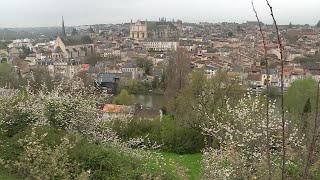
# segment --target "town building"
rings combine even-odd
[[[167,51],[176,51],[178,46],[178,43],[177,42],[157,41],[145,41],[147,42],[143,42],[143,46],[147,49],[145,50],[152,51],[162,52]]]
[[[131,22],[130,31],[130,36],[132,39],[139,40],[144,40],[148,39],[157,40],[162,40],[177,39],[178,37],[178,30],[176,26],[171,22],[167,22],[166,19],[162,18],[163,19],[159,19],[159,21],[140,21],[140,20],[135,23]]]
[[[45,59],[47,60],[41,60],[37,61],[34,67],[37,68],[41,68],[48,71],[51,76],[55,76],[56,77],[58,76],[64,79],[71,80],[81,69],[80,61],[79,60],[71,59],[58,59],[54,60],[50,59]]]
[[[84,36],[78,35],[67,36],[65,30],[64,24],[64,20],[62,18],[62,32],[61,36],[58,36],[54,44],[52,55],[50,58],[55,59],[59,59],[64,58],[68,59],[77,58],[83,58],[85,57],[94,55],[95,51],[95,47],[93,42],[89,35]]]

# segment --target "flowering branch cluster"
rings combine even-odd
[[[0,107],[0,123],[1,132],[10,130],[14,125],[21,124],[20,120],[24,121],[26,126],[34,128],[52,127],[59,130],[64,130],[72,134],[76,134],[90,141],[118,149],[120,153],[124,153],[134,158],[148,162],[148,161],[161,165],[164,159],[155,156],[153,152],[145,151],[146,147],[155,149],[160,146],[156,144],[152,144],[148,137],[134,138],[124,142],[119,137],[107,124],[116,119],[108,118],[103,117],[103,111],[96,106],[100,100],[98,96],[93,91],[84,88],[82,83],[76,81],[69,84],[61,84],[55,87],[49,92],[44,85],[41,90],[34,91],[29,85],[25,91],[18,92],[10,96],[4,97],[0,97],[0,101],[4,106]],[[41,138],[37,140],[35,136],[33,139],[24,139],[31,142],[23,144],[25,152],[24,157],[29,159],[20,159],[15,165],[19,166],[19,163],[35,162],[29,155],[36,157],[37,160],[42,161],[39,152],[43,151],[47,153],[55,153],[56,149],[47,149],[40,144]],[[146,173],[150,172],[150,167],[146,163],[145,166]],[[70,145],[62,143],[61,146],[66,148]],[[54,163],[47,159],[49,164]],[[62,157],[66,155],[61,152]],[[162,173],[165,172],[162,166]]]
[[[246,179],[257,174],[262,175],[267,172],[257,172],[265,162],[266,144],[267,140],[265,111],[266,107],[262,100],[262,98],[248,93],[244,98],[240,99],[236,106],[230,106],[228,102],[225,109],[218,109],[219,114],[207,115],[210,122],[203,124],[202,128],[205,135],[211,136],[217,139],[219,147],[218,149],[214,149],[210,148],[204,151],[204,171],[212,177],[222,176],[241,177]],[[281,149],[282,145],[281,136],[281,117],[276,109],[275,101],[273,102],[269,102],[269,121],[270,143],[269,145],[273,163],[281,157]],[[286,138],[288,149],[294,149],[301,148],[303,145],[304,136],[299,136],[297,128],[288,121],[287,127],[291,126],[287,130],[287,136]],[[222,169],[218,167],[224,164]],[[240,167],[240,171],[235,170]],[[228,161],[227,165],[223,162]],[[245,176],[242,172],[246,172]]]

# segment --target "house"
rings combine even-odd
[[[138,68],[139,67],[135,64],[131,63],[127,63],[123,65],[122,68],[122,72],[128,72],[132,73],[132,78],[134,79],[138,79],[143,77],[144,72]]]
[[[179,48],[185,49],[186,50],[190,52],[192,52],[195,48],[195,46],[192,40],[183,40],[179,41]]]
[[[318,82],[320,82],[320,64],[318,63],[308,62],[310,63],[306,63],[302,64],[303,69],[304,68],[306,75],[306,77],[310,77]]]
[[[144,46],[146,50],[151,51],[163,52],[166,51],[176,51],[178,46],[178,43],[177,42],[163,41],[146,41],[148,42],[143,42],[143,46]]]
[[[90,65],[88,64],[81,64],[81,71],[88,71],[90,67]]]
[[[108,120],[120,118],[122,119],[126,119],[132,117],[134,117],[133,116],[135,112],[135,108],[132,106],[128,106],[112,104],[105,104],[102,111],[103,111],[103,119]]]
[[[117,89],[120,81],[121,75],[122,74],[116,73],[99,73],[96,78],[96,82],[99,87],[103,89],[106,89],[108,93],[109,93],[113,94],[117,92]]]
[[[205,65],[204,70],[206,76],[210,78],[211,77],[212,77],[216,74],[217,70],[217,68],[211,65]]]
[[[36,54],[34,53],[32,54],[30,54],[27,56],[26,57],[24,60],[29,62],[34,65],[35,63],[36,65],[36,59],[37,61]]]
[[[260,85],[266,86],[268,81],[269,85],[273,86],[277,86],[278,84],[278,77],[277,70],[275,69],[269,69],[268,76],[266,70],[267,69],[262,69],[261,72],[261,80]]]
[[[148,119],[152,120],[156,117],[158,116],[162,117],[162,111],[160,110],[155,109],[146,107],[144,107],[137,105],[139,106],[135,106],[134,117],[140,119]]]
[[[46,60],[42,60],[36,61],[36,63],[34,66],[34,67],[39,68],[43,68],[48,71],[51,76],[60,76],[66,79],[71,80],[81,69],[80,60],[70,59],[59,59],[55,60],[49,59],[44,59]]]

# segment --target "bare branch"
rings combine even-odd
[[[284,180],[285,178],[285,159],[286,155],[285,140],[285,120],[284,101],[284,65],[283,50],[283,46],[281,40],[278,26],[273,12],[273,9],[268,0],[266,0],[267,4],[269,7],[271,14],[270,14],[273,20],[274,25],[276,29],[278,43],[279,45],[280,54],[281,68],[281,110],[282,128],[282,174],[281,179]]]
[[[266,65],[267,83],[267,90],[266,113],[266,152],[267,156],[268,172],[268,179],[271,180],[272,178],[272,170],[270,154],[270,143],[269,122],[269,90],[270,92],[269,83],[269,72],[267,54],[266,39],[263,32],[262,25],[257,12],[255,8],[253,0],[252,0],[252,4],[253,10],[255,14],[257,20],[259,24],[259,28],[263,42],[264,53],[264,57]]]

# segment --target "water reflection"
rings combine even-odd
[[[163,108],[161,107],[165,106],[166,101],[164,96],[162,95],[135,95],[136,97],[136,103],[143,105],[141,106],[157,109]]]

